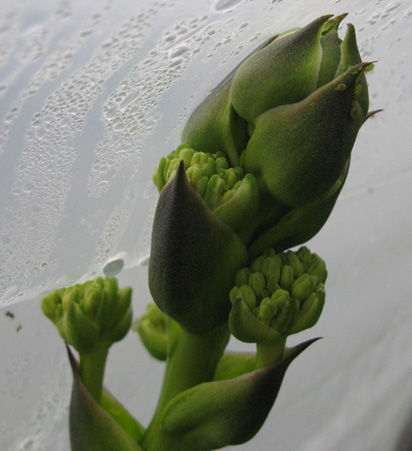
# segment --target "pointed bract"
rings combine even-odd
[[[70,411],[70,439],[72,451],[106,451],[110,450],[123,451],[141,451],[142,449],[126,430],[117,423],[114,418],[95,401],[83,384],[79,375],[76,362],[70,350],[68,349],[69,358],[73,374],[73,384]],[[142,433],[142,428],[127,415],[123,413],[122,418],[127,420],[129,432],[136,434],[136,439],[139,439]],[[109,403],[109,399],[105,402],[113,406],[114,399],[112,397]],[[116,408],[119,409],[119,403]]]
[[[248,249],[251,258],[255,258],[265,250],[270,247],[274,248],[278,253],[304,243],[308,241],[318,233],[324,225],[329,217],[334,207],[345,181],[349,166],[349,161],[339,182],[335,191],[332,190],[331,194],[313,203],[303,207],[294,209],[285,215],[273,226],[267,229],[254,240]]]
[[[245,147],[247,140],[247,126],[246,121],[239,116],[233,108],[230,101],[232,78],[230,78],[213,90],[213,91],[207,98],[192,114],[182,134],[182,142],[201,152],[224,152],[233,166],[238,166],[239,160],[239,154]]]
[[[341,59],[335,75],[337,77],[347,70],[350,67],[355,66],[362,62],[362,61],[357,44],[355,28],[352,24],[348,24],[347,32],[344,39],[341,44]],[[360,88],[361,86],[361,92],[358,101],[362,109],[364,117],[367,115],[369,107],[368,87],[365,74],[362,74]]]
[[[245,263],[248,257],[247,251],[240,239],[228,226],[218,219],[191,186],[185,173],[182,163],[176,176],[161,192],[154,220],[149,268],[149,285],[152,296],[158,307],[188,331],[194,333],[206,332],[223,324],[227,321],[230,305],[227,295],[232,286],[236,273]]]
[[[317,339],[314,339],[301,344],[289,352],[288,356],[276,364],[229,380],[204,383],[186,391],[175,397],[165,408],[162,415],[162,422],[165,433],[180,441],[183,449],[194,451],[207,451],[221,448],[225,446],[242,444],[251,439],[261,428],[277,397],[285,372],[293,360]]]
[[[282,204],[292,207],[303,207],[323,197],[339,179],[348,161],[356,136],[363,121],[363,114],[358,112],[359,80],[369,63],[362,63],[344,72],[341,76],[319,89],[299,103],[274,108],[258,117],[255,131],[248,144],[243,160],[244,169],[255,174],[264,197],[270,197]]]
[[[322,54],[320,39],[323,26],[330,16],[324,16],[317,19],[303,28],[280,39],[276,39],[246,60],[237,70],[233,81],[231,99],[233,105],[237,113],[249,122],[254,124],[259,115],[271,109],[280,105],[295,103],[301,101],[316,89]]]

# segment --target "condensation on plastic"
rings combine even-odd
[[[101,274],[118,274],[120,281],[133,285],[135,315],[141,314],[150,298],[146,282],[151,226],[157,195],[150,176],[158,160],[178,145],[185,119],[206,94],[258,44],[276,32],[300,26],[322,14],[350,12],[346,21],[355,24],[363,60],[379,60],[369,78],[372,109],[385,109],[363,126],[354,150],[349,177],[338,204],[323,231],[308,245],[327,260],[329,271],[327,305],[318,326],[292,339],[291,344],[318,335],[326,337],[303,354],[290,368],[275,407],[259,435],[251,442],[235,449],[318,451],[355,449],[385,451],[395,449],[412,409],[412,311],[410,289],[412,231],[411,204],[412,169],[410,128],[412,88],[411,75],[412,1],[356,0],[313,1],[249,0],[182,1],[116,0],[96,1],[52,0],[3,0],[0,21],[0,318],[0,397],[1,401],[0,448],[11,450],[66,451],[68,447],[67,419],[71,380],[64,347],[51,323],[41,315],[39,304],[43,292]],[[150,359],[132,333],[112,350],[105,380],[110,388],[146,425],[153,411],[162,377],[163,365]],[[240,350],[239,342],[230,346]]]

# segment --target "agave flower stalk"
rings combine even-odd
[[[124,337],[131,325],[131,289],[118,287],[116,278],[102,278],[51,293],[42,300],[42,311],[53,321],[64,340],[79,352],[80,366],[68,350],[73,373],[73,386],[70,418],[72,451],[102,449],[160,451],[208,451],[247,442],[259,431],[275,401],[286,371],[291,362],[315,340],[310,340],[291,349],[286,348],[287,337],[314,326],[320,317],[325,301],[326,263],[304,246],[295,252],[289,249],[307,241],[317,234],[329,216],[348,176],[352,148],[362,124],[370,116],[366,74],[374,65],[362,61],[357,46],[354,27],[349,25],[344,39],[339,38],[338,28],[345,16],[324,15],[304,27],[275,35],[257,49],[220,83],[190,117],[183,131],[181,145],[159,161],[152,178],[160,194],[153,225],[149,271],[149,288],[154,301],[136,323],[135,328],[148,352],[155,358],[166,363],[164,379],[156,410],[148,427],[144,429],[103,386],[104,367],[110,345]],[[256,344],[256,354],[224,353],[231,332],[239,341]]]

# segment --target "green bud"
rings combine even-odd
[[[153,181],[155,185],[158,189],[160,191],[166,183],[164,176],[165,171],[165,167],[167,162],[166,158],[163,157],[159,162],[155,172],[153,174]]]
[[[127,287],[118,290],[117,280],[113,277],[106,277],[105,279],[97,278],[83,284],[61,289],[47,295],[42,301],[42,310],[54,323],[63,339],[68,343],[76,348],[79,353],[92,353],[100,349],[109,347],[113,342],[118,341],[125,336],[131,325],[132,313],[131,306],[131,289]]]
[[[155,358],[164,362],[167,358],[168,342],[168,332],[169,328],[168,323],[169,321],[165,314],[158,308],[156,304],[152,303],[146,307],[146,313],[139,318],[134,327],[134,329],[138,334],[142,342],[150,354]]]
[[[294,281],[292,289],[292,295],[300,301],[304,301],[311,294],[313,290],[312,283],[311,279],[309,275],[305,273],[306,274],[302,274]]]
[[[282,288],[285,289],[289,289],[293,286],[294,276],[292,267],[287,265],[284,265],[281,271],[279,283]]]
[[[277,315],[272,321],[271,325],[273,329],[277,330],[280,335],[286,334],[294,316],[294,307],[293,302],[288,291],[280,289],[278,290],[271,296],[271,300],[276,304],[277,308]]]
[[[327,275],[326,265],[323,259],[321,259],[318,255],[314,254],[312,254],[312,258],[311,259],[310,264],[307,270],[308,274],[310,274],[317,277],[318,281],[323,283],[326,281]]]
[[[358,81],[369,64],[363,63],[349,69],[337,78],[320,88],[300,102],[271,109],[256,118],[256,127],[253,135],[249,141],[243,157],[243,166],[247,172],[256,174],[262,194],[275,202],[291,207],[302,207],[320,199],[333,187],[340,178],[347,164],[358,131],[364,120],[364,115],[356,113],[357,101],[359,96]]]
[[[267,257],[269,258],[265,258],[264,262],[263,262],[261,270],[263,275],[265,276],[268,281],[274,278],[275,282],[278,282],[280,278],[280,270],[282,265],[283,264],[276,259],[277,258]]]
[[[41,304],[42,311],[44,315],[48,317],[51,321],[56,322],[58,318],[56,309],[58,304],[60,300],[58,296],[54,291],[43,298]]]
[[[248,224],[253,221],[259,210],[260,196],[256,178],[251,174],[245,174],[241,167],[230,168],[227,159],[219,152],[213,154],[195,151],[185,146],[181,146],[169,155],[166,164],[161,161],[155,171],[155,175],[162,171],[162,176],[158,175],[154,177],[157,181],[157,186],[160,192],[167,183],[174,179],[179,162],[183,161],[186,173],[192,186],[218,218],[226,224],[242,238],[244,234],[248,229]],[[160,184],[159,180],[164,180],[164,184]]]
[[[161,361],[165,361],[167,358],[167,352],[168,342],[167,335],[160,333],[152,327],[150,320],[146,319],[139,322],[136,329],[140,337],[142,342],[151,355],[153,357]]]
[[[322,284],[318,286],[315,292],[312,292],[309,296],[303,303],[300,310],[299,315],[292,325],[289,331],[290,335],[296,333],[314,326],[317,322],[322,312],[325,300],[325,292]]]
[[[250,276],[249,281],[249,285],[252,289],[256,295],[256,296],[260,298],[264,296],[266,285],[265,277],[264,277],[262,273],[258,272],[256,273],[252,273]]]
[[[266,343],[264,344],[274,343],[279,340],[281,336],[276,328],[271,327],[263,320],[253,313],[250,307],[241,299],[237,298],[234,302],[229,317],[229,328],[232,335],[241,341],[248,343]]]
[[[236,276],[236,285],[238,286],[247,285],[249,282],[249,277],[251,273],[251,271],[250,269],[245,267],[246,268],[243,268],[239,271],[238,272]]]
[[[64,293],[62,297],[62,301],[61,301],[64,313],[65,312],[67,312],[72,303],[78,303],[80,299],[80,294],[79,289],[75,286],[71,287],[69,287]]]
[[[323,16],[301,29],[280,39],[275,39],[266,46],[246,60],[237,70],[233,81],[231,99],[234,107],[238,114],[249,122],[254,124],[256,120],[262,113],[280,105],[296,103],[304,99],[316,89],[318,75],[322,54],[320,39],[323,26],[330,16]]]
[[[123,316],[120,321],[114,324],[112,328],[107,332],[106,339],[112,343],[117,342],[123,339],[126,335],[131,327],[133,314],[130,307]]]
[[[99,335],[100,333],[98,325],[94,322],[82,311],[76,302],[71,303],[66,312],[64,319],[64,339],[80,353],[87,353],[92,352],[96,349],[96,344],[99,340]]]
[[[254,342],[262,345],[280,343],[279,340],[315,324],[321,313],[325,298],[325,294],[323,282],[326,277],[326,267],[324,261],[315,254],[311,253],[305,246],[294,252],[290,251],[277,253],[272,249],[268,249],[251,263],[250,268],[244,268],[238,272],[236,280],[244,282],[249,277],[247,285],[243,284],[240,288],[236,286],[231,290],[229,296],[232,303],[232,310],[229,317],[229,326],[232,334],[241,341]]]
[[[262,270],[263,264],[265,260],[265,257],[261,256],[260,256],[253,261],[250,268],[252,272],[261,272]]]
[[[343,42],[338,34],[339,26],[346,14],[334,17],[328,15],[322,16],[304,27],[275,35],[252,53],[228,76],[196,110],[189,119],[183,134],[183,141],[204,154],[219,152],[225,153],[228,170],[241,166],[246,173],[255,177],[251,186],[245,186],[246,196],[242,196],[229,208],[228,203],[236,198],[231,186],[238,186],[233,173],[229,172],[224,176],[216,169],[227,185],[223,190],[217,182],[207,197],[214,210],[220,208],[219,202],[227,203],[218,216],[235,231],[250,248],[252,259],[271,246],[278,252],[303,243],[318,233],[332,211],[347,174],[351,152],[358,132],[368,115],[368,92],[365,73],[373,67],[370,63],[362,63],[357,45],[354,27],[350,23]],[[162,160],[159,164],[160,175],[154,177],[158,187],[169,179],[164,174],[168,164],[174,169],[166,173],[174,175],[177,169],[175,165]],[[204,179],[200,185],[193,184],[203,197],[208,190]]]
[[[268,293],[273,293],[280,288],[279,281],[280,277],[280,273],[279,271],[279,276],[270,278],[268,280],[266,288]]]
[[[306,246],[301,246],[303,247],[300,247],[296,254],[301,262],[306,266],[309,264],[311,257],[312,253],[310,251]]]
[[[258,315],[260,320],[265,324],[268,326],[270,326],[272,320],[275,316],[278,311],[278,306],[275,300],[270,299],[272,298],[267,297],[263,299],[262,300],[260,306]]]
[[[84,310],[87,315],[93,318],[98,309],[98,308],[102,301],[103,293],[99,287],[95,286],[91,286],[85,291],[84,298]]]
[[[295,278],[298,277],[304,273],[304,269],[303,265],[300,261],[296,253],[289,250],[289,251],[286,252],[286,258],[288,265],[292,267],[294,276]]]
[[[256,305],[256,296],[254,291],[252,287],[248,285],[244,285],[240,287],[239,288],[236,293],[236,299],[240,299],[252,310]]]
[[[132,301],[132,288],[130,287],[124,287],[120,289],[119,288],[117,295],[117,303],[116,316],[117,320],[120,320],[127,312],[130,309]]]

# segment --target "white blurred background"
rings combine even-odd
[[[350,13],[341,27],[343,35],[347,21],[356,26],[360,50],[365,61],[379,61],[368,76],[372,109],[385,109],[363,126],[354,149],[348,181],[324,230],[307,245],[327,261],[329,273],[325,311],[315,328],[292,338],[290,345],[315,336],[325,337],[304,353],[288,371],[276,404],[258,437],[237,450],[322,451],[367,450],[384,451],[412,449],[399,442],[412,413],[412,201],[411,119],[412,115],[412,1],[356,0],[196,0],[95,0],[0,0],[0,437],[0,450],[65,451],[69,449],[67,423],[71,378],[64,346],[51,322],[41,315],[40,300],[44,292],[107,272],[118,273],[121,283],[133,285],[135,314],[140,316],[150,299],[146,281],[151,226],[157,195],[150,176],[158,160],[176,147],[187,115],[226,74],[261,42],[274,33],[301,26],[326,13]],[[160,387],[164,365],[149,358],[133,332],[111,350],[105,383],[145,425],[150,420]],[[231,349],[242,349],[241,344],[232,342]]]

